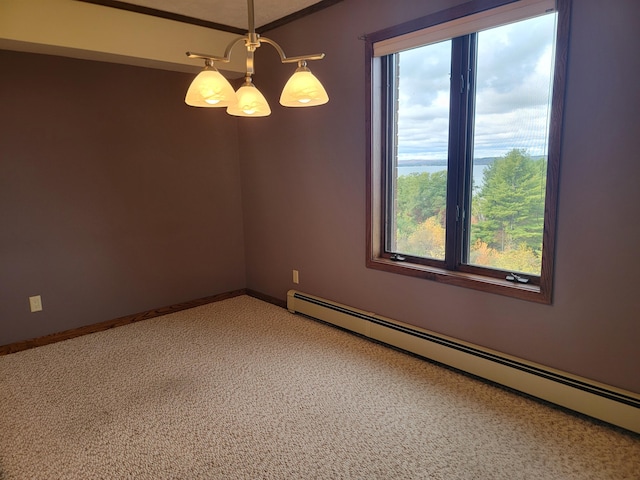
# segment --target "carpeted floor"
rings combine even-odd
[[[640,437],[542,404],[308,319],[250,297],[243,296],[0,358],[0,479],[280,479],[636,479],[640,479]]]

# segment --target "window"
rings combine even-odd
[[[555,218],[570,0],[548,0],[503,1],[498,7],[487,9],[488,0],[474,0],[466,4],[367,36],[367,54],[371,67],[367,84],[370,94],[368,229],[368,267],[409,275],[544,303],[551,303]]]

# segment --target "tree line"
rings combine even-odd
[[[469,263],[495,268],[539,275],[541,268],[541,258],[546,180],[546,158],[533,158],[521,149],[513,149],[505,155],[496,159],[484,169],[482,185],[473,187],[472,198]],[[444,259],[445,243],[446,193],[447,171],[438,171],[433,173],[423,172],[398,177],[396,195],[396,250],[403,253],[437,259]]]

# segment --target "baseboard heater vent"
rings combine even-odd
[[[290,312],[302,314],[323,321],[364,336],[455,368],[578,412],[640,434],[640,395],[563,372],[475,345],[399,322],[368,312],[356,309],[314,296],[291,290],[287,296],[287,307]]]

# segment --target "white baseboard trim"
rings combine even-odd
[[[575,411],[640,434],[640,395],[524,360],[413,326],[301,292],[290,290],[287,295],[287,307],[290,312],[302,314],[452,367]]]

